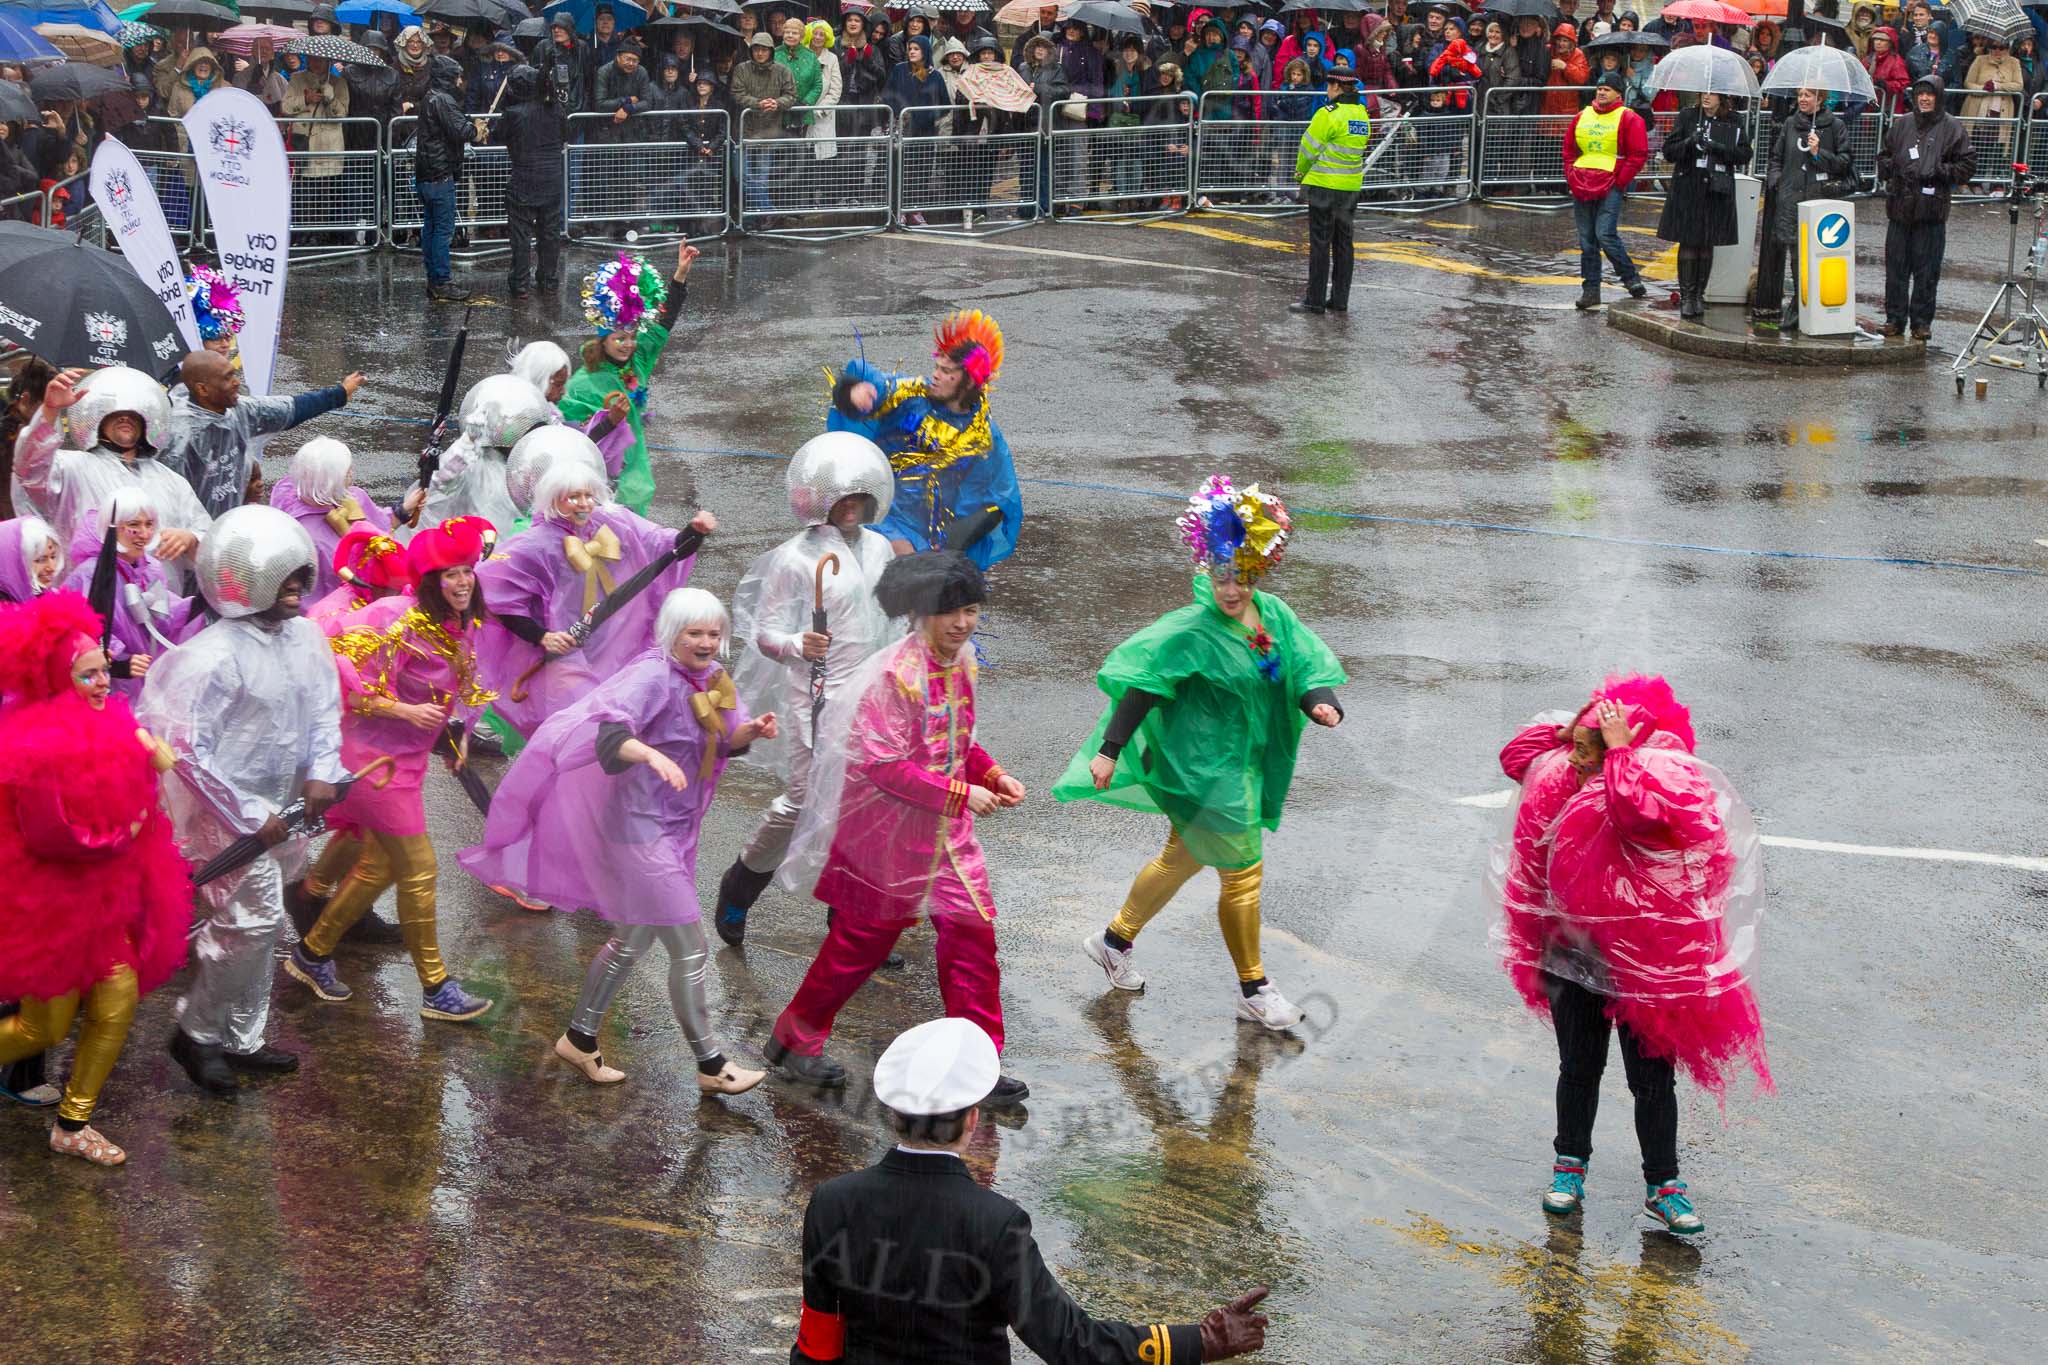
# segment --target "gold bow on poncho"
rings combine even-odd
[[[353,525],[364,520],[365,516],[362,506],[356,498],[351,495],[345,497],[334,507],[325,513],[324,520],[338,535],[346,535]]]
[[[700,782],[709,779],[713,771],[720,745],[729,735],[729,717],[725,714],[735,708],[737,700],[735,686],[729,674],[722,670],[705,690],[693,693],[690,699],[691,708],[700,726],[707,734],[698,776]]]
[[[564,551],[571,570],[584,575],[583,612],[593,611],[599,600],[599,589],[608,594],[617,586],[605,563],[618,561],[621,557],[621,544],[615,532],[607,525],[587,541],[572,535],[564,536]]]

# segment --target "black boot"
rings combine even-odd
[[[233,1100],[239,1089],[235,1076],[226,1063],[223,1048],[197,1043],[179,1029],[175,1029],[168,1050],[196,1086],[209,1095]]]
[[[823,1056],[810,1057],[791,1052],[778,1041],[771,1039],[764,1049],[763,1055],[768,1064],[788,1080],[822,1089],[838,1089],[846,1086],[847,1074],[843,1067]]]
[[[737,947],[743,945],[747,917],[752,907],[772,880],[774,872],[755,872],[737,858],[721,877],[715,923],[715,928],[720,938],[730,946]]]
[[[231,1070],[255,1074],[280,1075],[295,1073],[300,1065],[298,1055],[265,1045],[249,1053],[238,1053],[223,1050],[222,1059]]]

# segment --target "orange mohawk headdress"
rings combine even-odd
[[[954,312],[935,327],[935,354],[957,360],[977,387],[987,386],[997,378],[1003,362],[1004,346],[1001,330],[992,317],[978,310]]]

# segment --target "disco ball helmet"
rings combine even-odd
[[[535,427],[554,419],[554,411],[541,392],[524,379],[509,372],[489,376],[472,386],[462,400],[459,410],[461,432],[482,445],[508,449]]]
[[[520,513],[531,513],[533,494],[542,476],[554,464],[563,460],[580,460],[603,476],[606,472],[603,458],[597,446],[583,433],[565,425],[549,424],[532,430],[518,440],[509,453],[506,469],[507,492]]]
[[[268,505],[251,504],[235,507],[216,520],[197,553],[196,576],[205,599],[219,615],[232,619],[251,617],[274,606],[285,582],[298,570],[314,571],[315,551],[311,538],[295,518]]]
[[[878,522],[888,515],[893,500],[893,475],[886,457],[875,443],[855,432],[826,432],[810,439],[793,454],[786,473],[790,508],[800,523],[809,526],[826,522],[833,506],[843,498],[861,493],[875,500],[875,510],[867,521]]]
[[[100,428],[105,419],[119,412],[135,412],[143,426],[142,441],[154,450],[160,448],[168,434],[170,408],[166,390],[146,373],[123,365],[94,371],[81,385],[76,403],[63,411],[71,448],[86,450],[98,444]]]

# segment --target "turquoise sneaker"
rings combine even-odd
[[[1587,1163],[1584,1159],[1559,1155],[1554,1161],[1552,1186],[1543,1197],[1542,1203],[1546,1213],[1565,1215],[1577,1212],[1583,1207],[1584,1185]]]
[[[1696,1212],[1688,1196],[1687,1186],[1684,1181],[1675,1179],[1659,1185],[1646,1185],[1645,1209],[1648,1214],[1663,1223],[1673,1234],[1690,1235],[1704,1231],[1704,1222]]]

